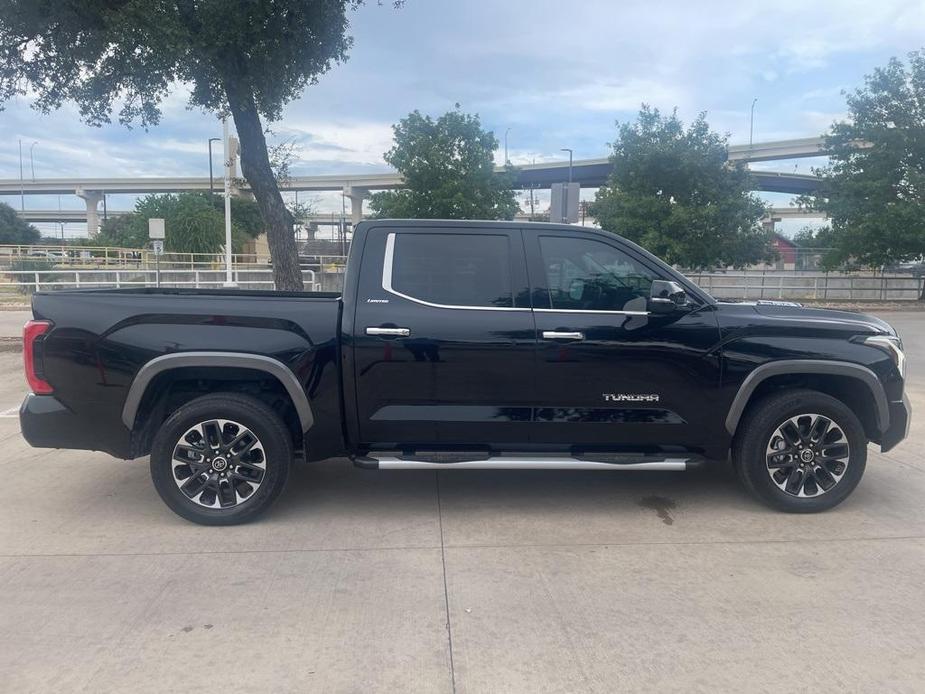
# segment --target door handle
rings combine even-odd
[[[372,336],[401,337],[407,337],[411,335],[411,330],[407,328],[397,328],[375,327],[367,327],[365,331],[367,335]]]
[[[583,340],[585,336],[583,332],[577,332],[543,331],[541,336],[545,339],[556,340]]]

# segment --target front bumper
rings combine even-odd
[[[880,444],[881,448],[881,452],[887,452],[893,448],[908,436],[911,419],[911,405],[908,398],[908,395],[904,394],[902,400],[889,403],[890,423],[886,431],[882,432]]]
[[[82,416],[70,409],[53,395],[37,395],[30,392],[22,403],[19,414],[22,435],[31,446],[39,448],[55,448],[103,451],[120,458],[130,458],[131,442],[130,432],[117,419],[111,427],[106,424],[111,418],[89,406],[92,415]]]

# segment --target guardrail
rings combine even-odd
[[[809,272],[770,272],[685,273],[689,278],[716,298],[757,299],[848,300],[915,301],[921,298],[925,289],[925,278],[907,274],[852,274]]]
[[[48,271],[5,271],[0,278],[0,290],[13,289],[29,292],[61,288],[90,288],[161,287],[214,288],[223,286],[226,278],[224,270],[177,270],[129,269],[79,270],[61,269]],[[271,269],[233,268],[233,277],[237,286],[242,288],[271,290],[275,288]],[[322,288],[314,270],[302,270],[303,281],[307,290],[319,292]]]

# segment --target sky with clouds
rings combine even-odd
[[[651,1],[584,0],[570,3],[538,0],[408,0],[400,11],[370,2],[351,15],[354,46],[347,62],[334,68],[285,109],[282,120],[272,125],[277,139],[294,138],[300,147],[294,175],[385,170],[382,154],[391,144],[391,125],[413,109],[437,115],[460,103],[463,110],[480,113],[483,124],[501,138],[508,128],[509,155],[514,164],[559,159],[561,147],[573,147],[576,158],[605,156],[618,120],[631,120],[643,101],[666,111],[676,107],[686,122],[705,110],[710,125],[738,144],[749,140],[749,107],[756,96],[754,141],[818,135],[846,111],[841,91],[861,85],[864,75],[891,58],[925,46],[925,2],[909,0],[777,0],[773,2]],[[33,143],[35,177],[207,175],[207,138],[221,135],[220,124],[212,115],[186,108],[182,86],[165,104],[162,122],[148,131],[113,125],[97,129],[81,124],[73,106],[45,116],[30,109],[27,99],[10,103],[0,115],[0,178],[19,178],[18,139],[23,141],[26,178],[32,177],[28,150]],[[763,168],[807,172],[816,160],[764,163]],[[32,209],[57,207],[57,199],[34,197],[25,202]],[[338,195],[318,200],[321,210],[341,208]],[[130,208],[131,199],[115,195],[111,209]],[[75,208],[80,201],[65,195],[62,205]]]

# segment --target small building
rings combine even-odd
[[[797,269],[798,247],[794,242],[781,234],[775,233],[772,239],[771,244],[772,249],[776,252],[778,257],[775,264],[777,270],[792,271]]]

